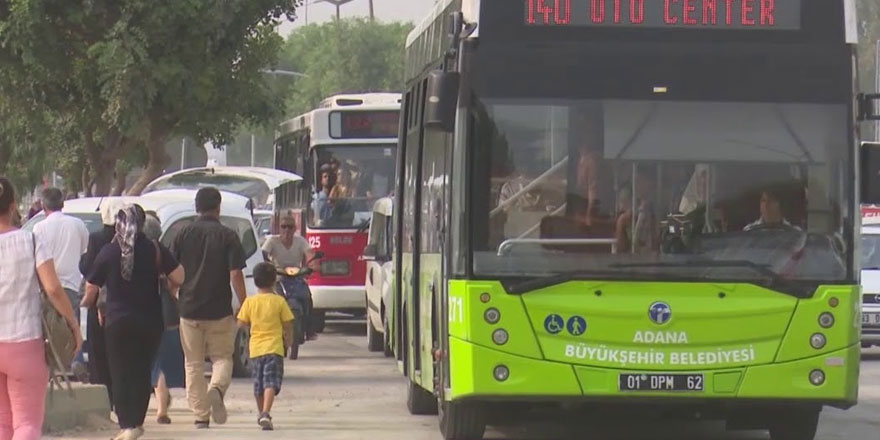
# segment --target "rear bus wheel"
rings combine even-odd
[[[486,428],[484,413],[479,405],[470,403],[458,402],[448,402],[442,401],[438,403],[439,409],[439,417],[440,429],[443,436],[444,440],[478,440],[482,439]]]
[[[817,431],[820,409],[798,409],[796,410],[787,411],[771,424],[769,431],[772,440],[814,440]]]

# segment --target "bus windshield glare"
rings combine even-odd
[[[310,228],[327,229],[349,229],[361,227],[370,219],[373,203],[378,199],[389,195],[393,189],[396,160],[396,145],[379,145],[342,145],[318,146],[313,149],[313,161],[317,170],[315,174],[316,178],[311,191],[313,200],[308,224]]]
[[[488,99],[481,102],[483,115],[475,130],[478,148],[491,149],[487,187],[489,205],[476,219],[489,232],[475,250],[475,272],[496,275],[543,275],[564,272],[595,272],[631,277],[635,272],[648,277],[669,276],[687,279],[742,281],[760,279],[771,273],[790,280],[843,281],[847,278],[846,246],[842,231],[847,221],[841,209],[840,195],[854,178],[847,170],[847,106],[832,104],[650,101],[646,100],[534,100]]]

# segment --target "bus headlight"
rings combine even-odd
[[[488,308],[484,313],[484,317],[486,321],[490,324],[496,324],[500,321],[501,315],[499,310],[495,308]]]
[[[810,345],[815,349],[820,349],[825,346],[827,342],[826,337],[820,333],[816,333],[811,336],[810,341]]]
[[[504,365],[499,365],[494,368],[493,373],[494,378],[498,381],[502,382],[506,381],[509,377],[510,373],[508,368]]]
[[[825,373],[821,370],[812,370],[809,376],[809,380],[813,385],[818,386],[822,385],[825,381],[826,377],[825,378]]]
[[[835,318],[832,314],[828,312],[823,312],[819,317],[819,325],[822,327],[827,329],[833,326],[835,322]]]
[[[503,345],[509,340],[509,335],[507,331],[503,329],[496,329],[492,334],[492,338],[494,343],[498,345]]]

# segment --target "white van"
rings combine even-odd
[[[873,345],[880,345],[880,218],[875,217],[863,218],[861,238],[861,250],[862,254],[861,263],[862,313],[862,325],[861,342],[863,347],[867,348]]]
[[[393,241],[393,200],[389,198],[383,198],[376,201],[373,207],[368,240],[368,244],[364,251],[364,258],[367,262],[365,287],[366,291],[367,331],[368,349],[375,352],[384,351],[386,356],[392,356],[389,327],[389,314],[391,313],[394,270],[392,259]]]
[[[195,190],[167,190],[154,192],[138,197],[116,197],[126,203],[138,203],[146,212],[154,212],[160,220],[163,232],[160,241],[169,247],[180,230],[198,217],[195,211]],[[247,266],[244,271],[248,296],[256,293],[252,272],[255,265],[265,260],[258,246],[257,234],[249,206],[249,199],[236,194],[222,192],[221,222],[238,233],[247,258]],[[85,222],[90,233],[98,231],[103,227],[100,214],[101,202],[109,198],[85,198],[66,201],[63,212],[79,218]],[[234,377],[245,377],[249,374],[248,367],[249,361],[248,344],[249,336],[246,330],[240,329],[236,337],[236,348],[234,354]],[[40,213],[26,223],[24,229],[32,230],[34,225],[45,219],[45,213]],[[233,294],[233,308],[237,309],[239,304],[236,295]],[[83,319],[83,335],[87,334],[85,330],[85,320]]]

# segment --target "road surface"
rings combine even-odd
[[[276,428],[275,432],[259,432],[250,379],[236,379],[227,397],[230,419],[226,425],[214,426],[208,431],[195,431],[191,415],[187,410],[183,390],[173,390],[172,426],[156,425],[153,407],[148,415],[145,439],[163,440],[194,439],[260,439],[379,440],[440,440],[435,416],[410,416],[405,408],[405,385],[393,361],[367,351],[363,323],[328,323],[327,331],[317,341],[308,343],[302,348],[300,361],[287,361],[283,389],[273,412]],[[553,424],[538,424],[490,428],[486,438],[512,440],[588,438],[596,440],[737,440],[770,439],[765,431],[725,432],[722,424],[665,422],[645,424],[633,421],[622,425],[618,422],[604,427],[563,427]],[[880,349],[864,351],[859,405],[849,411],[827,410],[823,413],[818,440],[880,440]],[[109,427],[103,431],[69,433],[55,437],[76,440],[106,440],[116,433]]]

